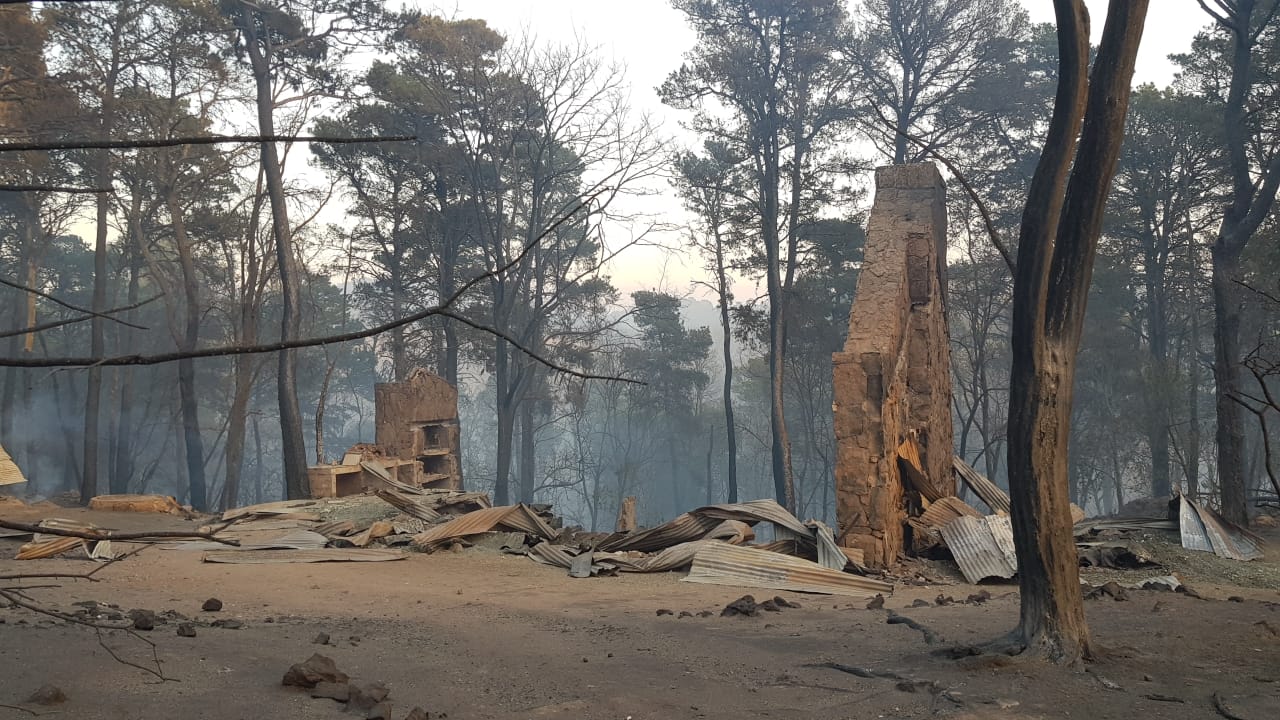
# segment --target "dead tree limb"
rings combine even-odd
[[[396,328],[432,317],[444,317],[463,322],[478,330],[492,334],[510,342],[530,358],[556,372],[585,380],[596,380],[645,384],[641,381],[618,376],[597,375],[567,368],[513,341],[509,336],[494,328],[468,320],[451,309],[458,300],[478,284],[506,272],[518,264],[547,237],[584,209],[609,188],[602,188],[577,204],[530,242],[506,264],[473,277],[442,302],[412,314],[361,330],[326,336],[252,345],[233,345],[150,355],[133,355],[102,357],[0,358],[0,367],[90,367],[162,364],[190,358],[202,358],[269,353],[292,349],[322,346],[364,339],[386,333]]]
[[[76,194],[94,194],[111,193],[111,189],[70,186],[30,184],[0,184],[0,192],[24,193],[29,192],[46,192]],[[5,4],[4,0],[0,0],[0,4]]]
[[[216,135],[212,136],[196,136],[165,139],[104,140],[84,140],[14,143],[0,143],[0,152],[77,150],[88,149],[141,149],[174,147],[191,145],[238,144],[278,142],[312,142],[326,144],[350,144],[417,141],[417,136],[408,135],[368,138],[296,135]]]
[[[1011,273],[1015,273],[1015,264],[1007,245],[996,228],[990,212],[984,200],[976,191],[963,173],[950,160],[935,149],[927,140],[911,134],[894,123],[873,103],[868,104],[884,125],[917,146],[928,155],[942,163],[957,180],[975,204],[983,220],[986,229],[992,243],[1001,256]]]
[[[91,320],[94,315],[83,315],[78,317],[43,323],[20,329],[0,332],[0,339],[20,335],[24,335]],[[103,315],[112,315],[131,310],[153,302],[164,295],[160,294],[136,303],[103,311]],[[149,329],[144,327],[141,329]]]
[[[216,537],[213,533],[203,532],[168,531],[136,532],[122,532],[106,530],[101,531],[87,530],[73,530],[45,527],[0,519],[0,528],[26,532],[76,538],[92,541],[143,541],[157,539],[201,539],[238,547],[239,541]]]
[[[103,312],[98,312],[72,304],[46,292],[36,289],[0,276],[0,284],[47,299],[59,305],[93,317],[100,317],[135,329],[144,330],[148,328],[113,317]]]

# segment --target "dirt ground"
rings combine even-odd
[[[1280,717],[1280,587],[1265,581],[1246,587],[1202,581],[1192,585],[1205,599],[1167,592],[1133,591],[1128,601],[1088,601],[1089,625],[1107,657],[1078,673],[1033,661],[985,655],[950,660],[939,651],[995,638],[1015,625],[1018,609],[1016,585],[987,585],[994,598],[984,604],[908,607],[943,594],[962,600],[978,588],[961,584],[899,587],[882,610],[867,610],[865,600],[777,592],[803,607],[754,617],[719,617],[721,607],[745,593],[769,598],[767,591],[682,583],[680,573],[579,579],[523,558],[480,549],[409,557],[399,562],[292,565],[222,565],[201,563],[199,553],[152,548],[105,569],[98,583],[76,581],[29,592],[39,602],[71,612],[82,600],[184,615],[198,623],[196,638],[177,636],[175,618],[149,632],[168,682],[111,659],[92,630],[17,609],[0,609],[0,705],[0,719],[52,713],[82,719],[217,718],[352,718],[338,704],[280,684],[287,667],[319,651],[356,679],[386,682],[397,720],[419,705],[434,718],[468,719],[879,718],[1208,718],[1217,717],[1215,693],[1229,713],[1249,720]],[[175,517],[96,513],[59,507],[55,514],[118,529],[189,529],[195,524]],[[0,539],[0,573],[83,571],[93,563],[67,559],[13,562],[19,542]],[[101,637],[124,661],[152,664],[152,649],[118,630]],[[57,684],[70,699],[54,708],[23,704],[34,689]],[[941,637],[933,644],[906,624],[887,625],[888,609],[912,618]],[[920,682],[857,677],[823,663],[886,671]],[[0,508],[8,520],[32,520],[55,515],[51,508]],[[1265,566],[1280,567],[1280,537],[1273,533]],[[218,618],[242,621],[239,630],[208,626]],[[225,603],[217,614],[200,610],[210,596]],[[326,647],[312,642],[322,631],[332,638]]]

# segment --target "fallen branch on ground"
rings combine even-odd
[[[18,531],[77,538],[92,541],[145,541],[159,539],[201,539],[238,547],[240,543],[235,540],[220,538],[209,532],[165,531],[137,532],[130,533],[113,531],[86,531],[44,527],[0,519],[0,528]]]

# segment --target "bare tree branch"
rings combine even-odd
[[[10,192],[14,193],[25,192],[50,192],[76,194],[92,194],[111,193],[111,189],[92,188],[54,185],[22,185],[0,184],[0,192]],[[4,4],[4,0],[0,0],[0,4]]]
[[[95,541],[121,541],[163,539],[203,539],[226,545],[238,547],[239,541],[217,537],[211,532],[162,531],[140,532],[123,532],[107,530],[73,530],[45,527],[0,519],[0,528],[26,532],[37,533]]]
[[[0,339],[20,335],[24,335],[51,329],[67,325],[91,320],[94,315],[83,315],[78,317],[43,323],[25,328],[10,331],[0,332]],[[133,304],[104,311],[103,315],[110,315],[135,309],[154,301],[163,296],[161,294]]]
[[[0,144],[0,152],[73,150],[88,149],[125,149],[173,147],[187,145],[242,144],[276,142],[313,142],[327,144],[349,144],[416,141],[418,136],[389,136],[373,138],[290,135],[228,135],[224,136],[198,136],[163,139],[109,140],[86,140]]]
[[[226,346],[151,355],[130,355],[110,357],[0,358],[0,367],[90,367],[161,364],[189,358],[200,358],[269,353],[290,349],[321,346],[363,339],[386,333],[393,329],[435,316],[447,317],[463,322],[476,329],[503,338],[532,359],[555,371],[587,380],[603,380],[645,384],[636,380],[614,376],[603,376],[570,370],[518,344],[505,333],[464,318],[450,309],[460,298],[479,283],[506,272],[517,265],[548,236],[589,205],[609,188],[600,188],[597,192],[585,198],[548,227],[505,264],[471,278],[441,303],[412,314],[366,329],[326,336],[246,346]],[[0,277],[0,282],[11,284]]]
[[[932,143],[911,134],[886,117],[872,101],[869,105],[884,125],[922,149],[925,153],[941,162],[956,178],[977,207],[983,219],[986,230],[993,244],[1003,259],[1012,274],[1015,270],[1015,263],[993,222],[991,214],[986,204],[969,182],[965,176],[953,163],[934,148]]]
[[[0,285],[5,285],[49,300],[59,305],[93,317],[100,317],[135,329],[144,330],[148,328],[113,317],[104,312],[98,312],[69,303],[50,294],[6,278],[0,277]]]

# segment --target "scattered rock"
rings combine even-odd
[[[1005,710],[1011,709],[1019,706],[1020,702],[1016,700],[1005,698],[997,698],[992,701],[998,708]]]
[[[129,612],[129,616],[133,622],[133,628],[136,630],[149,631],[154,629],[157,619],[155,613],[149,610],[141,609],[136,609]]]
[[[902,692],[913,693],[924,691],[931,691],[935,688],[935,683],[931,681],[925,680],[907,679],[909,680],[902,680],[896,683],[896,689]]]
[[[368,711],[365,716],[367,720],[392,720],[392,705],[388,702],[382,702],[377,704]]]
[[[60,687],[51,684],[47,684],[42,686],[38,689],[28,698],[26,702],[44,706],[52,706],[62,704],[69,699]]]
[[[318,654],[314,654],[304,662],[291,666],[282,679],[282,685],[314,688],[318,682],[344,683],[348,681],[349,677],[337,669],[336,665],[331,658]]]
[[[1246,602],[1244,597],[1236,595],[1228,597],[1228,602],[1241,603]]]
[[[330,635],[325,632],[319,632],[311,643],[315,644],[328,645],[330,642]]]
[[[708,610],[704,610],[697,613],[698,617],[707,618],[705,617],[710,617],[714,616],[715,612]]]
[[[951,605],[955,603],[954,598],[950,596],[946,596],[939,594],[935,599],[935,604],[938,606],[942,606]]]
[[[217,612],[223,609],[223,602],[216,598],[208,598],[202,605],[202,610],[208,612]]]
[[[787,608],[800,609],[802,606],[798,603],[786,599],[780,596],[775,596],[772,602],[777,606],[781,608]]]
[[[656,615],[659,616],[670,615],[674,615],[674,613],[671,609],[661,608],[656,611]]]
[[[755,617],[759,615],[759,607],[752,595],[745,595],[740,598],[732,602],[725,606],[721,613],[722,617],[738,616]]]
[[[375,681],[361,684],[352,683],[349,685],[350,695],[348,705],[348,711],[355,712],[363,712],[371,710],[384,701],[389,696],[390,690],[383,683]]]
[[[1110,597],[1117,601],[1129,601],[1128,591],[1118,583],[1114,581],[1109,581],[1101,587],[1093,588],[1086,593],[1085,599],[1099,599],[1103,597]]]
[[[693,617],[693,613],[692,613],[688,611],[681,611],[678,616],[678,618]]]
[[[349,685],[345,682],[334,682],[322,681],[317,683],[311,690],[310,694],[312,698],[325,698],[334,700],[338,702],[345,703],[349,701],[350,697],[350,690]]]
[[[1121,691],[1124,689],[1119,684],[1104,677],[1100,676],[1095,676],[1101,685],[1108,690],[1117,691]]]
[[[189,622],[183,622],[178,625],[177,630],[177,635],[181,637],[196,637],[197,633],[194,624]]]
[[[226,629],[239,629],[243,627],[243,622],[235,619],[219,619],[210,624],[214,627],[220,627]]]
[[[878,594],[868,602],[865,609],[872,610],[878,610],[883,608],[885,600],[884,596],[882,594]]]
[[[912,608],[931,607],[931,605],[928,601],[921,599],[916,599],[908,608]]]
[[[984,603],[992,598],[991,594],[988,590],[982,589],[978,593],[970,594],[966,600],[966,603],[973,604],[980,604]]]
[[[772,600],[765,600],[758,605],[758,609],[769,612],[780,612],[781,608]]]
[[[414,707],[405,718],[405,720],[430,720],[430,716],[428,712],[419,707]]]
[[[1175,696],[1162,695],[1162,694],[1151,693],[1149,694],[1144,694],[1142,697],[1149,700],[1160,702],[1183,703],[1187,702],[1183,699]]]

